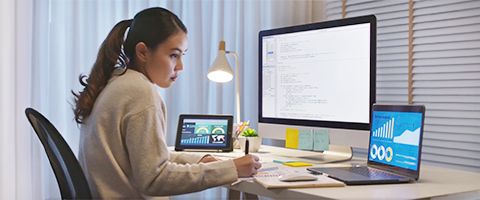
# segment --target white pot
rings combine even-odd
[[[260,148],[262,142],[262,138],[260,137],[249,137],[239,136],[238,139],[240,145],[240,149],[243,151],[245,151],[245,146],[246,140],[249,140],[249,152],[258,152],[258,151]]]

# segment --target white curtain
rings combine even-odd
[[[37,174],[46,164],[40,165],[37,156],[40,149],[39,145],[33,140],[37,137],[30,133],[30,128],[23,111],[25,107],[31,103],[32,92],[31,83],[32,74],[31,71],[32,43],[31,43],[33,24],[32,15],[33,1],[29,0],[9,1],[2,0],[0,3],[0,19],[2,19],[2,27],[0,33],[0,148],[0,199],[32,199],[32,196],[26,193],[33,193],[38,190],[33,185],[41,185],[40,178]]]
[[[180,17],[189,30],[189,50],[184,60],[185,68],[177,82],[170,89],[159,91],[166,100],[168,111],[168,144],[173,145],[176,129],[178,114],[186,113],[234,114],[234,83],[218,84],[210,82],[206,77],[207,71],[216,54],[218,43],[222,39],[226,41],[227,49],[238,53],[240,61],[242,112],[243,119],[257,122],[258,31],[272,28],[320,21],[324,19],[323,2],[310,0],[248,0],[244,1],[212,0],[159,1],[135,0],[128,1],[112,0],[0,0],[0,17],[3,21],[0,35],[0,199],[55,199],[60,198],[57,184],[44,150],[25,117],[24,110],[28,106],[38,110],[50,120],[62,134],[74,152],[78,152],[79,129],[73,119],[71,90],[79,91],[78,74],[88,74],[95,59],[99,46],[115,23],[123,19],[132,18],[134,14],[145,8],[159,6],[169,9]]]
[[[165,97],[169,110],[168,132],[172,134],[176,132],[178,114],[186,113],[234,114],[234,100],[235,88],[234,81],[222,84],[211,82],[206,77],[208,69],[216,55],[219,41],[226,40],[226,50],[236,51],[239,56],[239,71],[241,86],[241,111],[243,120],[250,120],[255,128],[258,118],[258,32],[265,29],[302,24],[314,21],[314,14],[320,18],[319,13],[323,13],[320,2],[315,3],[311,1],[223,1],[212,0],[210,1],[184,1],[177,4],[166,5],[183,20],[189,30],[189,50],[185,58],[185,69],[179,80],[172,88],[165,91]],[[168,137],[169,144],[174,144],[175,137]],[[234,59],[227,56],[233,68],[235,65]],[[315,7],[318,11],[311,9]]]

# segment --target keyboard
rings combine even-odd
[[[347,170],[353,173],[369,177],[373,178],[388,177],[396,178],[400,177],[400,176],[384,171],[373,168],[365,167],[353,167],[351,168],[347,168]]]
[[[363,166],[361,167],[344,167],[322,168],[308,168],[306,169],[314,173],[326,174],[330,177],[342,181],[348,185],[357,185],[374,184],[397,183],[409,183],[412,179],[386,171],[369,167]]]

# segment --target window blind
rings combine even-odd
[[[480,26],[480,1],[474,0],[439,0],[433,1],[419,0],[414,2],[413,39],[413,103],[418,104],[424,104],[427,108],[425,123],[423,158],[428,161],[443,165],[453,165],[460,168],[465,168],[480,172]]]
[[[346,0],[346,17],[352,17],[366,15],[375,14],[377,18],[377,101],[379,103],[392,103],[390,104],[400,103],[404,104],[407,103],[408,95],[407,81],[408,73],[407,67],[408,63],[408,1],[372,1]],[[342,18],[342,1],[328,1],[326,7],[327,19],[330,20]]]
[[[410,103],[425,105],[427,109],[425,123],[423,153],[421,162],[474,171],[480,171],[480,1],[472,0],[413,0],[410,8],[408,0],[341,0],[337,1],[327,1],[326,12],[328,20],[365,15],[376,14],[377,20],[377,103],[401,104]],[[411,27],[411,53],[409,58],[409,31]],[[409,9],[413,19],[409,27]],[[409,74],[409,59],[411,59],[411,70]]]

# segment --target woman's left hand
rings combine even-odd
[[[220,159],[217,159],[214,157],[210,155],[207,155],[203,157],[199,162],[200,163],[206,163],[218,161]]]

